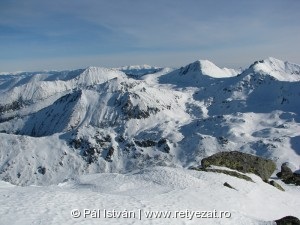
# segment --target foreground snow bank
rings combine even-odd
[[[290,186],[278,181],[287,190],[283,192],[264,182],[258,176],[248,174],[255,182],[250,182],[226,175],[174,168],[157,167],[127,174],[104,173],[100,174],[84,175],[75,180],[70,180],[56,186],[40,187],[36,186],[18,187],[4,182],[0,182],[0,209],[1,219],[0,224],[113,224],[197,224],[201,223],[210,224],[273,224],[273,220],[289,215],[300,217],[300,187]],[[229,213],[230,218],[197,218],[196,212],[219,212],[223,211]],[[227,182],[237,190],[228,188],[222,185]],[[79,213],[80,218],[72,218]],[[159,215],[152,212],[163,212]],[[73,211],[73,217],[71,211],[75,209],[79,211]]]

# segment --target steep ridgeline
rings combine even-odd
[[[142,66],[124,67],[117,69],[90,67],[84,70],[53,72],[23,73],[16,75],[0,75],[0,135],[1,139],[0,156],[0,178],[21,185],[58,183],[66,179],[74,178],[79,174],[101,172],[124,172],[156,165],[187,167],[200,164],[203,158],[218,152],[236,150],[261,156],[274,160],[278,166],[287,161],[297,170],[300,164],[300,100],[300,69],[298,65],[271,58],[256,62],[244,71],[240,71],[226,68],[222,69],[207,60],[200,60],[176,70]]]

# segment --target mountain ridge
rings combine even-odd
[[[26,185],[33,184],[44,185],[58,183],[81,174],[104,172],[116,172],[121,173],[153,166],[189,167],[199,164],[202,158],[220,151],[238,150],[274,160],[278,166],[287,161],[297,169],[300,164],[300,110],[299,96],[300,83],[296,78],[298,65],[271,58],[251,65],[248,69],[241,71],[222,69],[207,60],[196,61],[178,69],[160,69],[144,74],[127,74],[120,70],[100,67],[89,67],[83,70],[67,71],[42,74],[25,74],[9,76],[0,76],[0,136],[2,140],[0,155],[0,178],[15,184]],[[280,68],[281,79],[277,79],[275,72]],[[143,73],[146,66],[140,66]],[[291,74],[294,79],[288,79]]]

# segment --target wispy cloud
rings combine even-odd
[[[132,0],[71,0],[56,0],[48,1],[28,0],[24,1],[10,0],[1,0],[0,5],[0,70],[6,70],[6,65],[23,60],[34,62],[34,60],[46,60],[55,62],[57,58],[69,59],[61,62],[70,65],[72,59],[77,62],[81,58],[90,59],[91,65],[97,58],[118,59],[113,64],[118,63],[123,65],[129,61],[149,60],[156,64],[172,65],[185,62],[187,58],[196,57],[195,60],[201,57],[208,58],[212,56],[221,64],[230,61],[238,65],[251,61],[253,57],[259,58],[271,54],[280,58],[300,61],[298,41],[300,37],[300,16],[298,12],[300,8],[300,2],[295,0],[276,0],[262,1],[254,0],[250,1],[232,0],[227,1],[215,0],[206,1],[192,0],[183,1],[175,0],[154,0],[150,1]],[[255,53],[248,54],[255,48]],[[126,56],[122,61],[121,56]],[[221,56],[226,56],[222,61]]]

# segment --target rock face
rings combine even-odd
[[[287,166],[287,163],[283,163],[281,167],[281,172],[280,172],[276,174],[278,178],[282,179],[283,182],[287,184],[294,184],[298,186],[300,186],[300,174],[293,173],[291,169]]]
[[[277,176],[282,179],[284,180],[287,179],[291,178],[293,175],[293,174],[292,170],[288,167],[287,163],[283,163],[281,166],[281,172],[277,173]]]
[[[264,159],[260,157],[240,152],[236,151],[229,152],[220,152],[213,155],[209,157],[202,159],[201,164],[204,169],[212,165],[225,167],[239,171],[245,173],[253,173],[259,176],[264,180],[267,181],[270,177],[276,168],[276,166],[274,162],[270,160]]]
[[[284,217],[280,219],[275,221],[277,225],[300,225],[300,220],[298,218],[291,216],[287,216],[285,217]]]

